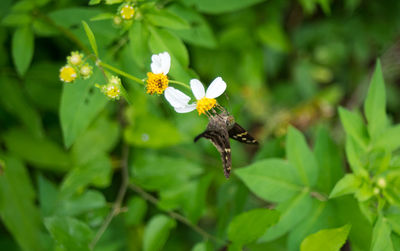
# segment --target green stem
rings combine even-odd
[[[190,86],[182,82],[174,80],[169,80],[169,83],[171,83],[175,84],[180,85],[190,90],[192,88],[188,87]]]
[[[98,65],[101,66],[118,74],[132,80],[140,84],[144,85],[144,81],[130,74],[123,71],[108,64],[101,61],[100,62],[99,60]]]

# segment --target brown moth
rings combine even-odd
[[[234,117],[229,115],[225,111],[220,114],[215,113],[215,114],[209,116],[209,122],[205,131],[194,138],[194,142],[195,142],[202,137],[209,139],[219,152],[222,160],[225,177],[229,178],[230,173],[231,169],[231,150],[229,138],[236,140],[242,143],[251,144],[259,144],[245,129],[235,122]]]

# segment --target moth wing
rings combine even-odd
[[[194,140],[196,142],[199,138],[203,137],[211,141],[212,143],[220,153],[223,165],[224,173],[225,177],[229,179],[231,168],[231,149],[229,140],[229,136],[226,130],[207,130],[197,136]]]
[[[232,128],[228,131],[229,135],[229,137],[242,143],[251,144],[258,144],[257,140],[252,136],[249,134],[247,130],[246,130],[237,123],[235,123]]]

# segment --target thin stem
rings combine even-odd
[[[190,90],[192,88],[188,87],[190,86],[182,82],[174,80],[168,80],[169,83],[171,83],[175,84],[180,85]]]
[[[140,84],[144,85],[144,81],[130,74],[123,71],[108,64],[101,61],[97,63],[99,64],[98,65],[103,67],[114,72],[118,74],[134,81]]]
[[[319,200],[325,202],[323,201],[328,201],[328,196],[327,196],[316,191],[312,191],[311,190],[310,195],[313,197]]]
[[[217,243],[224,244],[227,242],[214,236],[210,234],[203,229],[196,225],[192,223],[186,218],[180,214],[176,213],[177,212],[167,210],[160,208],[159,209],[163,211],[171,217],[180,222],[186,225],[201,235],[206,239],[209,239]],[[158,206],[159,200],[153,196],[134,184],[130,183],[132,184],[129,184],[129,188],[131,189],[140,195],[140,196],[154,205]]]
[[[89,246],[90,250],[93,250],[97,243],[100,239],[108,227],[111,222],[113,218],[121,212],[121,206],[127,190],[128,186],[129,175],[128,170],[128,165],[129,147],[128,145],[124,145],[122,149],[122,159],[121,163],[122,167],[122,173],[121,171],[122,180],[121,185],[119,189],[117,197],[110,212],[102,224]]]

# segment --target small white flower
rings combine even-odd
[[[170,69],[171,63],[171,58],[168,52],[165,52],[161,53],[152,55],[152,58],[151,69],[154,74],[158,74],[163,73],[161,74],[167,75]]]
[[[147,78],[146,82],[147,82],[146,88],[148,94],[162,94],[168,86],[168,79],[167,75],[170,69],[171,63],[171,58],[167,51],[162,53],[152,55],[152,59],[151,68],[152,72],[147,72]]]
[[[168,87],[165,91],[165,97],[169,103],[173,106],[176,112],[181,113],[186,113],[192,111],[196,109],[198,110],[199,115],[213,108],[216,104],[216,98],[223,94],[226,89],[226,84],[221,77],[217,77],[209,86],[206,91],[200,81],[196,79],[192,79],[190,82],[190,86],[194,96],[198,101],[189,105],[190,97],[178,90],[172,87]]]

